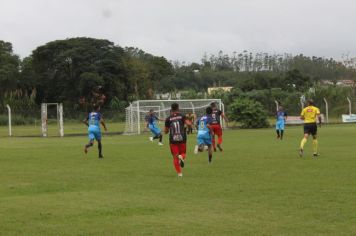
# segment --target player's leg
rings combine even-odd
[[[179,146],[179,156],[178,156],[181,161],[181,167],[184,167],[184,163],[186,156],[186,143],[179,143],[178,148]]]
[[[210,137],[206,137],[204,141],[204,144],[208,146],[208,160],[210,164],[212,160],[212,158],[213,151],[212,144]]]
[[[217,146],[220,151],[222,152],[223,150],[221,145],[222,145],[223,138],[223,134],[221,126],[219,125],[217,129],[217,132],[216,133],[218,137],[218,142]]]
[[[197,145],[195,146],[194,153],[197,154],[199,152],[203,152],[204,148],[203,140],[202,139],[201,135],[198,135],[197,138]]]
[[[103,158],[102,151],[102,144],[101,140],[99,141],[98,142],[98,146],[99,158]]]
[[[283,139],[285,126],[284,122],[283,121],[280,125],[280,140],[282,140]]]
[[[212,145],[211,144],[206,146],[208,146],[208,160],[210,164],[212,160],[213,150]]]
[[[162,140],[163,137],[161,131],[158,127],[155,127],[154,132],[154,139],[159,139],[158,145],[162,145],[161,146],[163,145]]]
[[[159,135],[159,143],[157,144],[162,145],[163,145],[162,140],[163,136],[161,132]]]
[[[315,124],[315,128],[314,126],[312,131],[313,143],[313,157],[315,157],[319,156],[318,149],[317,131],[317,127]]]
[[[102,141],[102,136],[100,130],[97,130],[95,133],[95,139],[97,140],[98,144],[98,150],[99,158],[103,158],[102,151],[102,144],[101,139]]]
[[[277,139],[281,138],[280,137],[279,124],[279,122],[276,122],[276,129]]]
[[[212,137],[212,143],[213,151],[216,152],[216,147],[215,134],[213,134]]]
[[[189,125],[189,133],[192,134],[193,134],[193,125]]]
[[[304,146],[307,142],[308,136],[309,138],[309,134],[310,132],[309,127],[308,125],[304,125],[304,135],[302,141],[301,139],[299,154],[301,158],[303,155],[304,150]]]
[[[217,129],[217,125],[213,125],[211,126],[212,128],[212,132],[213,132],[211,136],[212,138],[212,144],[214,152],[216,152],[216,145],[215,136]]]
[[[151,132],[152,136],[149,137],[149,139],[152,143],[153,141],[153,140],[158,138],[156,134],[156,127],[154,125],[150,124],[149,125],[149,129]]]
[[[89,130],[88,133],[89,143],[85,145],[84,152],[87,153],[89,148],[93,146],[94,145],[95,135],[92,130]]]
[[[173,164],[176,171],[179,177],[183,176],[182,175],[182,172],[180,164],[180,161],[178,157],[179,155],[179,148],[177,144],[170,144],[170,147],[171,153],[173,157]]]

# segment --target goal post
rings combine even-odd
[[[41,106],[41,126],[42,136],[44,137],[48,137],[48,107],[50,106],[54,106],[56,107],[56,111],[57,117],[56,116],[57,121],[58,131],[59,136],[62,137],[64,136],[63,114],[63,104],[61,103],[42,103]]]
[[[216,102],[220,110],[224,111],[225,107],[221,100],[222,99],[187,99],[183,100],[140,100],[132,102],[126,109],[126,115],[125,130],[124,134],[141,134],[144,129],[145,121],[145,117],[151,109],[157,114],[159,118],[164,119],[169,116],[170,112],[170,108],[172,103],[178,103],[182,113],[192,113],[199,117],[205,114],[205,110],[212,102]],[[225,123],[221,121],[222,126],[224,127]]]

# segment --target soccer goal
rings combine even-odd
[[[49,118],[48,109],[50,107],[54,107],[55,109],[55,116],[54,120],[56,120],[58,131],[59,136],[62,137],[64,136],[63,116],[63,107],[62,103],[42,103],[41,106],[41,126],[42,136],[44,137],[48,137],[48,126],[52,117]]]
[[[169,116],[170,112],[170,108],[172,103],[179,103],[180,111],[185,114],[188,113],[192,113],[199,117],[205,114],[205,110],[212,102],[216,102],[220,110],[224,112],[225,108],[223,103],[222,103],[221,99],[192,99],[190,100],[139,100],[132,103],[126,109],[126,115],[125,134],[140,134],[144,130],[146,122],[145,121],[145,117],[151,109],[157,114],[159,118],[164,119]],[[222,118],[221,120],[223,128],[225,125]]]

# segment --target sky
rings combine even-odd
[[[74,37],[90,37],[107,39],[122,47],[129,46],[137,47],[149,53],[169,59],[190,62],[199,62],[204,54],[216,54],[221,50],[228,54],[245,50],[256,52],[304,54],[310,56],[332,57],[336,59],[341,59],[342,55],[356,56],[356,0],[351,0],[0,0],[0,39],[13,43],[14,52],[23,58],[31,54],[32,50],[50,41]]]

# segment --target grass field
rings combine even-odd
[[[192,153],[195,137],[189,135],[189,148],[183,179],[177,179],[173,166],[167,143],[162,147],[148,141],[148,135],[134,136],[103,136],[105,160],[98,160],[96,147],[85,157],[82,148],[87,141],[86,137],[44,138],[0,138],[0,235],[7,235],[356,235],[356,164],[355,125],[337,125],[320,128],[320,158],[311,159],[311,141],[307,145],[304,159],[298,158],[297,152],[302,133],[300,127],[289,127],[284,141],[275,140],[274,129],[248,130],[226,130],[224,138],[224,153],[216,153],[212,164],[208,166],[206,153],[197,155]]]

